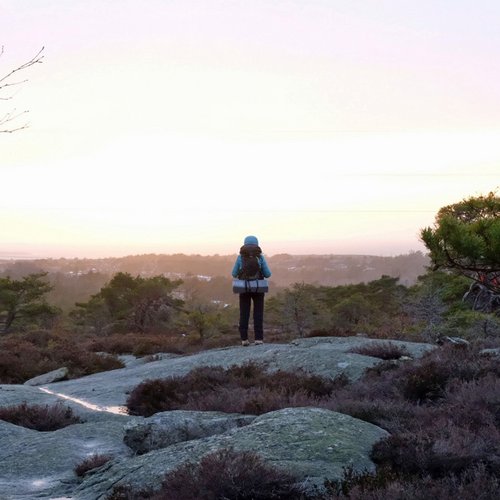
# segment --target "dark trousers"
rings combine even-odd
[[[248,329],[251,306],[251,302],[253,301],[253,316],[255,340],[263,340],[264,295],[264,293],[258,293],[248,292],[239,294],[240,319],[239,324],[239,329],[241,340],[248,340]]]

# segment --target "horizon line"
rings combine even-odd
[[[90,257],[73,257],[61,256],[57,257],[51,256],[38,256],[28,255],[23,252],[13,255],[11,254],[4,256],[0,252],[0,261],[10,261],[8,262],[25,261],[54,260],[96,260],[121,259],[134,257],[155,256],[173,256],[200,257],[233,257],[239,253],[237,252],[226,254],[215,253],[211,254],[191,253],[178,252],[170,253],[146,253],[128,254],[120,256]],[[392,258],[405,255],[418,254],[427,255],[421,250],[410,250],[405,253],[400,253],[388,255],[369,253],[296,253],[282,252],[271,254],[265,254],[269,259],[277,256],[288,255],[292,257],[323,257],[336,256],[373,257]]]

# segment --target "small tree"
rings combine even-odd
[[[360,323],[370,317],[370,315],[374,313],[374,309],[366,298],[359,292],[343,300],[333,307],[332,312],[335,319],[334,324],[335,328],[336,328],[344,333],[354,333]]]
[[[227,323],[221,309],[219,307],[212,305],[199,303],[195,304],[189,305],[189,310],[186,311],[187,328],[197,334],[202,344],[207,338],[209,338],[220,333],[227,327]]]
[[[29,274],[21,280],[13,280],[9,277],[5,278],[0,278],[0,326],[3,325],[2,332],[7,333],[11,328],[15,322],[28,319],[35,319],[45,316],[53,316],[57,314],[57,309],[49,305],[45,300],[45,296],[53,287],[45,281],[46,272]]]
[[[300,337],[304,337],[314,325],[314,316],[317,312],[319,305],[314,296],[314,286],[303,283],[294,283],[291,289],[287,287],[282,294],[283,302],[283,313],[287,326]]]
[[[93,295],[87,303],[76,303],[77,308],[70,312],[70,316],[76,324],[88,328],[96,334],[100,334],[106,331],[106,330],[112,322],[111,314],[103,298],[99,295]]]
[[[413,323],[413,328],[417,331],[428,341],[435,341],[446,329],[446,324],[448,316],[458,310],[464,309],[461,299],[467,289],[469,281],[465,276],[453,275],[448,272],[440,271],[430,271],[418,278],[417,283],[411,287],[408,299],[405,304],[405,308]]]
[[[41,63],[44,57],[42,54],[44,47],[42,47],[34,57],[19,66],[12,69],[2,76],[0,74],[0,101],[10,101],[14,96],[10,93],[9,93],[12,88],[25,83],[27,79],[16,80],[19,73],[24,71],[30,67],[35,65]],[[28,112],[27,110],[18,112],[15,108],[0,115],[0,133],[11,133],[28,127],[28,123],[11,127],[9,123]],[[0,49],[0,59],[4,52],[4,48],[3,45]]]
[[[455,204],[441,208],[437,214],[433,228],[429,227],[425,228],[421,231],[421,238],[430,252],[430,257],[436,269],[440,268],[452,270],[475,280],[496,293],[500,293],[500,197],[491,192],[486,196],[472,197]]]
[[[173,312],[180,309],[183,302],[173,296],[172,292],[180,285],[182,281],[172,281],[162,276],[155,276],[150,278],[134,277],[127,273],[120,272],[115,275],[108,284],[101,288],[100,292],[92,296],[88,303],[77,303],[78,310],[72,312],[72,316],[80,322],[101,330],[107,326],[120,327],[136,332],[148,332],[171,321]]]

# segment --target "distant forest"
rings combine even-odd
[[[94,294],[118,272],[125,272],[135,276],[149,277],[159,275],[163,275],[173,280],[182,279],[184,283],[181,288],[186,293],[196,293],[200,299],[221,301],[231,303],[235,301],[231,288],[231,270],[237,255],[214,255],[210,256],[177,254],[170,255],[160,254],[146,254],[115,258],[93,259],[74,259],[0,260],[0,277],[9,276],[14,279],[18,279],[31,273],[45,271],[54,287],[48,296],[51,302],[66,310],[71,309],[75,303],[85,301]],[[266,258],[273,273],[271,280],[272,294],[295,283],[331,286],[371,282],[384,275],[398,278],[401,285],[412,286],[419,276],[425,273],[430,260],[421,252],[417,252],[391,257],[363,255],[301,255],[279,254]]]

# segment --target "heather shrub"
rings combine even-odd
[[[150,490],[140,490],[142,491],[135,490],[131,485],[116,485],[111,492],[106,498],[106,500],[147,500],[151,499],[154,493]]]
[[[453,381],[468,382],[482,377],[490,373],[500,377],[500,363],[488,356],[481,356],[477,350],[472,348],[467,349],[445,346],[429,353],[415,363],[404,366],[399,374],[400,385],[403,394],[407,399],[418,402],[428,400],[433,401],[443,397],[446,387]]]
[[[59,367],[48,359],[43,357],[39,349],[30,343],[22,340],[17,342],[10,338],[0,343],[0,383],[5,384],[20,384],[39,374],[48,372]]]
[[[56,367],[65,366],[69,369],[69,378],[77,378],[99,372],[122,368],[125,366],[119,359],[111,355],[105,355],[87,351],[80,346],[79,343],[72,339],[62,339],[57,342],[49,342],[48,348],[42,352],[51,358]]]
[[[314,329],[309,332],[305,333],[304,337],[308,338],[319,337],[348,337],[352,336],[354,332],[350,331],[346,331],[337,327],[333,326],[333,327],[326,329]]]
[[[141,356],[153,354],[160,352],[167,352],[181,354],[185,352],[185,347],[178,337],[166,335],[126,333],[128,334],[114,334],[107,336],[92,338],[89,344],[89,350],[105,352],[116,354],[132,354],[136,356]]]
[[[94,373],[124,367],[123,363],[114,356],[103,356],[89,351],[79,342],[71,337],[67,338],[56,335],[50,335],[42,331],[39,338],[33,331],[20,338],[14,335],[6,337],[0,341],[0,383],[14,383],[21,384],[33,377],[66,366],[69,371],[69,378],[76,378]]]
[[[43,348],[47,347],[50,341],[56,340],[61,337],[59,335],[47,330],[33,330],[20,334],[16,334],[16,338],[22,339],[22,340],[32,344],[37,347],[41,347]]]
[[[320,407],[347,414],[353,417],[373,424],[392,432],[397,432],[406,425],[407,420],[413,421],[419,413],[411,403],[397,400],[396,401],[371,399],[358,399],[354,396],[350,396],[343,392],[329,399],[318,402]]]
[[[82,477],[91,470],[96,469],[102,466],[113,458],[112,456],[103,454],[93,454],[85,459],[75,467],[74,471],[77,476]]]
[[[400,365],[397,360],[383,360],[375,365],[366,369],[365,371],[365,375],[368,376],[371,374],[377,375],[381,375],[383,372],[397,369]]]
[[[480,379],[462,383],[455,382],[449,386],[445,399],[447,414],[450,419],[455,422],[459,421],[466,422],[469,428],[474,428],[478,429],[482,427],[491,425],[500,428],[500,378],[490,373]]]
[[[237,452],[230,449],[224,449],[205,456],[196,464],[188,463],[181,466],[166,476],[160,492],[153,496],[153,500],[214,500],[227,499],[242,500],[292,500],[301,498],[300,490],[294,485],[294,478],[285,472],[264,462],[257,454],[250,452]]]
[[[125,366],[116,356],[101,353],[89,352],[83,349],[76,342],[65,339],[56,343],[49,344],[48,351],[51,357],[59,366],[63,365],[68,367],[70,374],[70,378],[77,378],[94,373],[122,368]]]
[[[75,378],[95,373],[112,370],[123,368],[125,366],[123,362],[116,357],[112,355],[92,353],[85,353],[85,357],[86,359],[84,364],[74,366],[72,372],[72,378]]]
[[[433,401],[439,398],[443,397],[444,391],[449,378],[452,376],[450,369],[446,365],[431,361],[408,371],[402,385],[402,392],[405,398],[414,402]]]
[[[130,415],[141,415],[147,417],[159,412],[172,410],[177,408],[177,406],[185,402],[185,397],[177,391],[178,387],[175,380],[167,380],[155,379],[153,380],[147,380],[138,385],[130,394],[127,400],[127,405]]]
[[[106,336],[92,337],[88,344],[89,349],[98,352],[106,352],[114,354],[132,354],[137,344],[138,337],[137,334],[113,334]]]
[[[493,476],[500,473],[498,454],[500,447],[500,383],[498,358],[491,356],[481,356],[476,348],[458,349],[451,347],[441,347],[416,360],[378,370],[368,370],[363,378],[342,389],[336,390],[329,398],[319,401],[321,406],[365,420],[388,430],[392,435],[373,446],[372,457],[382,475],[397,475],[397,480],[388,481],[387,487],[379,485],[369,491],[358,485],[350,491],[350,498],[425,498],[429,492],[443,493],[435,498],[454,498],[452,485],[467,495],[474,491],[467,481],[485,482],[485,491],[491,491],[495,482]],[[471,473],[479,466],[483,467],[483,473],[472,479]],[[419,494],[419,478],[427,478],[422,487],[423,494]],[[398,496],[406,486],[411,493]]]
[[[455,391],[464,384],[489,378],[498,379],[500,372],[500,364],[497,357],[480,355],[477,349],[457,349],[453,347],[443,346],[426,354],[420,359],[397,363],[393,361],[386,361],[366,370],[363,378],[350,385],[344,390],[340,389],[332,394],[327,403],[333,410],[350,403],[357,404],[383,406],[396,403],[401,406],[406,401],[417,414],[421,408],[428,409],[439,405],[441,401],[449,395],[450,391]],[[393,432],[394,428],[388,429]],[[420,414],[417,420],[421,418]]]
[[[314,375],[299,371],[295,372],[278,371],[270,374],[261,373],[262,385],[272,390],[277,390],[281,388],[291,394],[303,391],[310,397],[321,398],[329,396],[336,390],[349,385],[349,380],[346,375],[341,374],[334,379],[330,379]]]
[[[9,406],[0,408],[0,419],[20,426],[39,431],[52,431],[63,428],[70,425],[83,422],[81,419],[73,414],[73,410],[69,407],[65,407],[61,403],[57,403],[51,406],[47,405],[29,405],[25,402],[18,405]]]
[[[405,356],[409,356],[409,353],[404,346],[400,346],[391,342],[371,342],[352,349],[348,352],[379,358],[383,360],[395,360]]]
[[[396,475],[385,469],[380,469],[374,474],[363,473],[357,474],[346,474],[342,481],[331,483],[327,485],[330,492],[330,499],[347,498],[351,500],[427,500],[433,498],[441,500],[497,500],[500,486],[500,479],[486,470],[483,466],[477,465],[461,475],[449,474],[441,478],[433,478],[429,476],[417,477],[405,477]]]
[[[489,472],[500,473],[500,464],[498,464],[498,447],[500,443],[500,434],[496,428],[488,426],[478,431],[473,431],[461,426],[451,423],[440,414],[434,427],[430,426],[419,431],[405,432],[393,435],[377,443],[372,450],[372,459],[378,464],[407,475],[426,475],[439,478],[451,473],[460,474],[479,464],[483,464]]]
[[[131,414],[149,416],[157,412],[177,409],[204,410],[258,414],[290,406],[298,406],[317,405],[319,400],[328,396],[334,391],[348,383],[347,378],[343,376],[330,380],[300,372],[291,373],[280,371],[268,374],[263,367],[253,363],[248,363],[242,366],[234,366],[227,369],[220,367],[200,367],[183,376],[165,379],[147,380],[136,387],[128,397],[127,406]]]
[[[367,471],[355,471],[352,465],[343,468],[343,474],[342,479],[338,480],[326,481],[324,485],[326,490],[331,496],[331,498],[341,498],[350,497],[351,493],[357,490],[365,492],[382,489],[392,482],[398,480],[398,475],[388,469],[378,468],[374,474]]]
[[[184,408],[197,411],[223,411],[227,413],[238,413],[254,415],[259,415],[284,408],[295,407],[314,406],[318,406],[318,401],[302,391],[291,394],[287,391],[282,389],[272,390],[265,387],[253,387],[240,389],[221,387],[220,389],[197,397],[190,396]]]
[[[134,490],[132,486],[120,485],[115,487],[106,500],[250,500],[305,500],[306,497],[302,494],[293,477],[284,471],[266,463],[259,455],[247,451],[238,452],[231,449],[223,449],[206,455],[197,463],[186,463],[166,474],[160,490],[155,492],[148,490]]]

